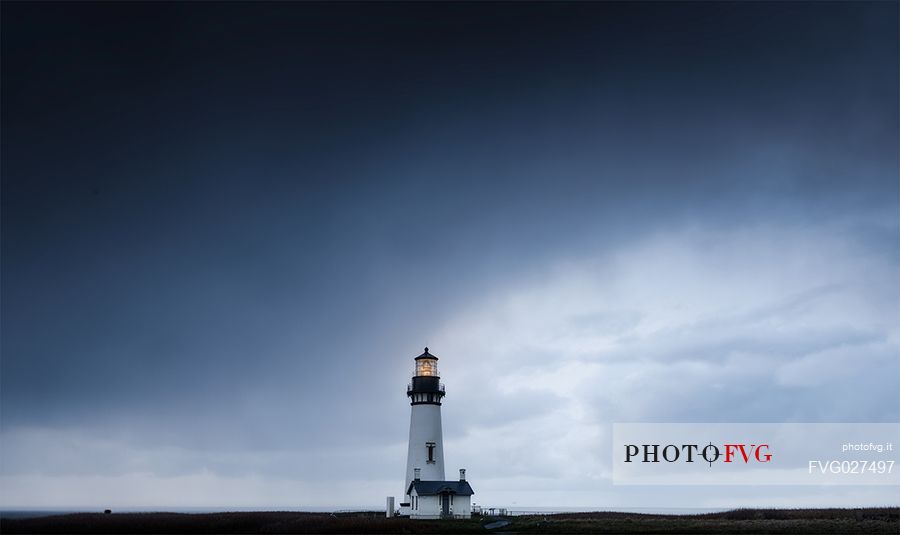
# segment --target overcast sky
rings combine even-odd
[[[405,392],[414,358],[426,344],[439,358],[447,393],[443,410],[447,474],[466,466],[479,503],[490,505],[608,507],[898,504],[896,490],[882,488],[654,489],[612,487],[610,437],[613,422],[897,422],[900,418],[900,233],[898,190],[898,6],[897,2],[588,4],[2,3],[2,347],[0,403],[0,507],[221,507],[380,506],[385,496],[402,494],[410,407]]]

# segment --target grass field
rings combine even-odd
[[[659,515],[605,512],[522,516],[504,518],[511,523],[491,532],[483,527],[498,518],[481,517],[464,520],[426,521],[384,517],[384,513],[337,513],[259,512],[216,513],[208,514],[144,513],[101,514],[84,513],[28,518],[0,520],[0,530],[3,534],[26,533],[158,533],[218,534],[283,533],[375,533],[398,534],[459,533],[639,533],[675,534],[679,533],[760,534],[776,533],[784,534],[856,533],[897,535],[900,531],[900,507],[857,509],[747,509],[698,515]]]

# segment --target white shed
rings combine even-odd
[[[437,481],[415,480],[410,483],[407,493],[410,497],[410,519],[471,518],[471,496],[475,493],[467,481]]]

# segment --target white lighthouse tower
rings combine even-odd
[[[405,499],[401,504],[401,515],[417,518],[468,518],[471,513],[470,501],[473,492],[465,477],[465,470],[460,470],[460,479],[456,481],[445,481],[444,458],[441,413],[442,400],[445,395],[445,387],[441,384],[437,365],[438,357],[431,355],[426,347],[423,353],[415,358],[415,371],[407,390],[411,405],[411,414],[404,494]]]
[[[423,353],[415,358],[415,372],[406,391],[411,403],[411,414],[405,484],[405,491],[415,478],[415,469],[419,467],[421,480],[445,480],[441,412],[441,403],[445,393],[444,387],[441,383],[437,365],[438,358],[429,353],[427,346]]]

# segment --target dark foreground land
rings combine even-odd
[[[855,509],[743,509],[727,512],[696,515],[658,515],[606,512],[520,516],[504,518],[474,517],[470,520],[426,521],[384,517],[383,513],[343,513],[251,512],[202,514],[151,513],[94,514],[84,513],[21,519],[7,518],[0,520],[0,534],[29,533],[121,533],[160,534],[177,533],[200,534],[301,533],[394,534],[469,533],[625,533],[789,534],[856,533],[897,535],[900,531],[900,507]],[[507,525],[489,530],[484,527],[500,520],[507,521]]]

